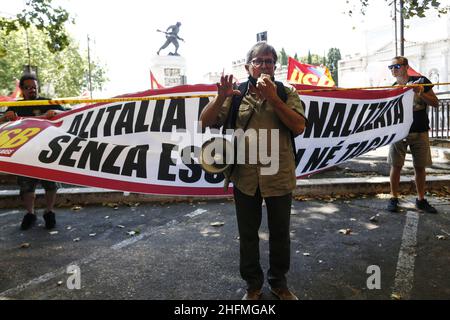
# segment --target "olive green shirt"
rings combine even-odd
[[[248,135],[245,146],[245,163],[241,164],[239,160],[235,166],[230,179],[237,188],[243,193],[251,196],[255,195],[256,191],[259,186],[262,197],[281,196],[288,194],[294,190],[296,186],[295,162],[293,152],[290,129],[284,125],[275,113],[274,106],[265,100],[260,100],[253,94],[248,91],[242,100],[239,110],[236,123],[236,129],[243,129],[248,121],[246,136],[251,128],[256,135]],[[267,129],[267,149],[270,158],[272,144],[277,143],[274,141],[271,145],[271,134],[270,130],[279,129],[278,139],[279,145],[278,156],[279,164],[277,172],[269,175],[265,174],[261,174],[261,168],[270,166],[270,164],[262,164],[257,151],[261,147],[260,143],[251,143],[252,146],[258,145],[257,149],[249,150],[249,141],[254,142],[261,137],[259,129]],[[303,107],[295,88],[285,86],[285,90],[287,94],[287,99],[286,104],[305,118]],[[216,125],[222,126],[224,123],[230,110],[232,98],[227,98],[220,110]],[[249,162],[252,156],[256,157],[256,161]],[[267,154],[266,150],[262,154]]]

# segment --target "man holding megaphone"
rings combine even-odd
[[[272,137],[270,132],[277,131],[277,141],[272,141],[264,146],[258,145],[258,149],[269,147],[269,153],[278,151],[277,173],[264,174],[265,164],[261,163],[259,156],[256,163],[236,162],[229,173],[233,186],[240,241],[240,274],[247,284],[247,290],[243,299],[256,300],[261,298],[264,276],[259,259],[259,240],[258,231],[261,224],[263,198],[266,204],[268,217],[270,256],[270,266],[267,272],[267,278],[272,292],[280,299],[297,300],[296,296],[288,289],[286,276],[290,265],[290,235],[289,230],[292,192],[296,185],[296,158],[293,138],[303,132],[306,124],[303,105],[295,89],[284,85],[273,78],[277,60],[277,54],[274,48],[265,42],[257,42],[248,53],[245,67],[249,75],[248,80],[235,89],[232,75],[222,75],[218,88],[218,95],[205,108],[200,117],[203,127],[222,127],[243,131],[256,130],[257,139],[247,139],[244,145],[260,142],[262,133]],[[245,159],[251,158],[250,147],[245,149]],[[278,148],[272,148],[275,142]]]

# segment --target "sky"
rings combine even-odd
[[[90,44],[91,54],[106,65],[109,80],[102,93],[95,93],[96,97],[105,97],[145,90],[149,89],[149,72],[151,59],[165,40],[164,35],[155,30],[160,29],[164,30],[178,21],[182,23],[179,34],[186,42],[180,42],[179,52],[187,61],[187,79],[189,84],[204,83],[204,75],[209,72],[230,72],[232,61],[244,58],[247,51],[256,41],[256,34],[263,31],[268,31],[268,42],[278,50],[285,49],[288,54],[306,55],[309,51],[323,55],[332,47],[340,48],[342,55],[365,51],[368,45],[364,40],[364,35],[367,29],[393,27],[390,15],[391,11],[384,0],[373,0],[365,16],[357,14],[350,18],[345,12],[352,7],[344,0],[297,0],[293,1],[253,0],[167,0],[163,1],[135,0],[120,1],[116,0],[53,0],[68,11],[75,19],[75,25],[68,26],[69,33],[79,41],[80,48],[87,48],[87,34],[93,40]],[[24,5],[25,0],[2,0],[1,13],[18,13]],[[160,53],[167,54],[174,45],[170,46]]]

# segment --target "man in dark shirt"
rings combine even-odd
[[[28,230],[37,220],[34,209],[35,195],[35,190],[38,183],[41,183],[45,190],[46,206],[47,207],[43,217],[45,221],[45,226],[48,230],[54,228],[56,223],[55,214],[53,210],[56,198],[56,193],[58,188],[58,184],[52,181],[41,180],[22,176],[18,176],[18,184],[20,188],[20,194],[27,212],[24,217],[21,224],[21,230]],[[37,116],[49,119],[56,115],[58,111],[64,111],[63,107],[59,105],[50,105],[46,106],[9,107],[4,116],[0,118],[0,123],[7,121],[13,121],[19,117],[26,117]],[[32,74],[28,74],[21,77],[20,82],[20,88],[22,92],[24,100],[49,100],[38,96],[39,87],[36,76]]]
[[[427,106],[438,107],[439,102],[431,87],[433,86],[418,86],[413,89],[415,93],[413,105],[413,122],[408,135],[405,139],[391,145],[388,158],[388,162],[391,166],[390,176],[391,194],[391,198],[386,209],[394,213],[398,211],[398,193],[401,169],[404,163],[407,147],[409,146],[412,155],[415,174],[415,179],[417,194],[416,205],[417,209],[430,213],[437,213],[437,210],[429,204],[425,197],[426,171],[424,169],[432,164],[431,153],[428,134],[429,127],[429,123],[427,111]],[[392,63],[389,68],[397,81],[394,85],[418,84],[430,84],[431,82],[425,77],[410,76],[406,73],[409,67],[407,58],[400,56],[393,58]]]

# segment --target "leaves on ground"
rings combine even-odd
[[[392,293],[391,295],[391,299],[396,300],[400,300],[402,299],[401,295],[396,293]]]
[[[220,227],[224,225],[224,222],[216,221],[218,222],[214,222],[210,223],[210,226],[216,227]]]
[[[140,203],[138,202],[125,202],[125,204],[129,207],[136,207],[140,206]]]
[[[340,233],[346,235],[350,235],[352,231],[352,229],[348,228],[344,229],[340,229],[339,232]]]
[[[117,210],[119,208],[119,204],[118,203],[114,203],[108,202],[109,203],[104,203],[101,205],[112,208],[115,210]]]

